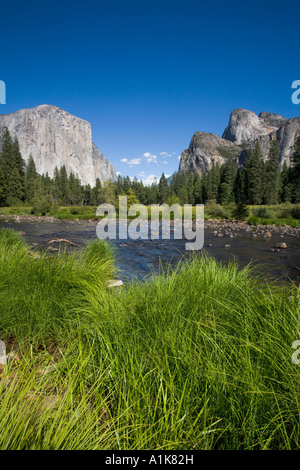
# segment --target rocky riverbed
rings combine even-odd
[[[251,262],[256,266],[259,273],[274,279],[291,279],[298,281],[300,273],[300,230],[289,226],[261,225],[252,228],[245,222],[212,219],[205,221],[204,240],[203,250],[199,250],[199,255],[205,251],[219,260],[226,263],[236,258],[241,267]],[[22,216],[0,216],[0,227],[10,227],[20,232],[32,247],[34,251],[46,249],[53,254],[58,251],[59,246],[63,246],[72,251],[92,240],[97,238],[96,231],[97,220],[58,220],[52,217]],[[111,241],[116,249],[116,263],[121,272],[119,276],[126,280],[135,277],[141,279],[152,271],[157,271],[160,264],[164,266],[168,263],[174,264],[183,256],[188,259],[194,253],[185,250],[185,240],[172,240],[172,228],[170,240],[159,239],[145,240],[118,239]],[[66,240],[71,241],[73,246],[65,241],[59,242],[59,240]]]

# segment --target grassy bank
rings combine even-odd
[[[298,317],[300,293],[294,286],[278,287],[269,282],[256,280],[249,267],[239,271],[234,263],[224,268],[213,259],[194,257],[190,262],[182,261],[177,270],[163,273],[143,283],[135,282],[120,290],[109,290],[106,281],[115,275],[114,256],[110,246],[99,240],[87,246],[86,250],[67,257],[62,250],[56,258],[45,253],[37,257],[17,234],[7,229],[0,231],[0,337],[8,346],[12,359],[0,374],[0,449],[297,449],[300,443],[300,366],[292,363],[292,343],[300,337]]]

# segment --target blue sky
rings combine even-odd
[[[198,130],[222,134],[232,109],[242,107],[258,113],[262,111],[276,112],[287,117],[294,117],[300,115],[300,105],[291,104],[292,82],[300,78],[299,62],[299,33],[300,1],[265,0],[237,1],[150,0],[102,1],[87,0],[80,2],[66,0],[18,1],[1,3],[0,54],[0,79],[5,81],[7,88],[7,105],[0,105],[0,113],[9,113],[21,108],[32,107],[42,104],[52,104],[91,122],[94,142],[122,175],[136,176],[149,183],[154,175],[171,174],[178,168],[178,156],[187,147],[194,132]]]

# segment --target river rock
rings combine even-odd
[[[272,237],[272,233],[269,231],[268,231],[264,233],[263,237],[266,239],[270,239]]]
[[[123,286],[123,281],[121,280],[109,280],[107,281],[108,285],[109,288],[114,287],[118,287]]]
[[[275,248],[280,249],[287,249],[287,244],[284,242],[279,242],[281,243],[277,243],[275,246]]]

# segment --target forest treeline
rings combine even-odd
[[[17,138],[12,138],[7,128],[2,137],[2,142],[0,154],[0,206],[10,206],[26,203],[30,204],[38,199],[45,198],[50,202],[61,205],[98,205],[105,202],[116,204],[118,195],[127,195],[129,205],[139,202],[146,205],[160,203],[201,204],[213,200],[222,205],[233,203],[243,205],[277,204],[283,202],[300,203],[300,135],[296,141],[293,150],[290,167],[285,163],[280,173],[278,144],[274,140],[270,142],[268,158],[264,161],[259,143],[255,144],[254,148],[249,150],[243,166],[239,169],[234,158],[230,159],[222,166],[214,165],[211,170],[201,176],[197,173],[187,172],[175,173],[170,184],[164,174],[150,186],[146,186],[135,178],[118,176],[116,183],[109,181],[102,184],[98,178],[94,187],[87,185],[82,185],[78,176],[72,173],[68,175],[65,165],[60,168],[55,168],[53,178],[47,174],[39,175],[31,154],[26,165],[21,153]]]

